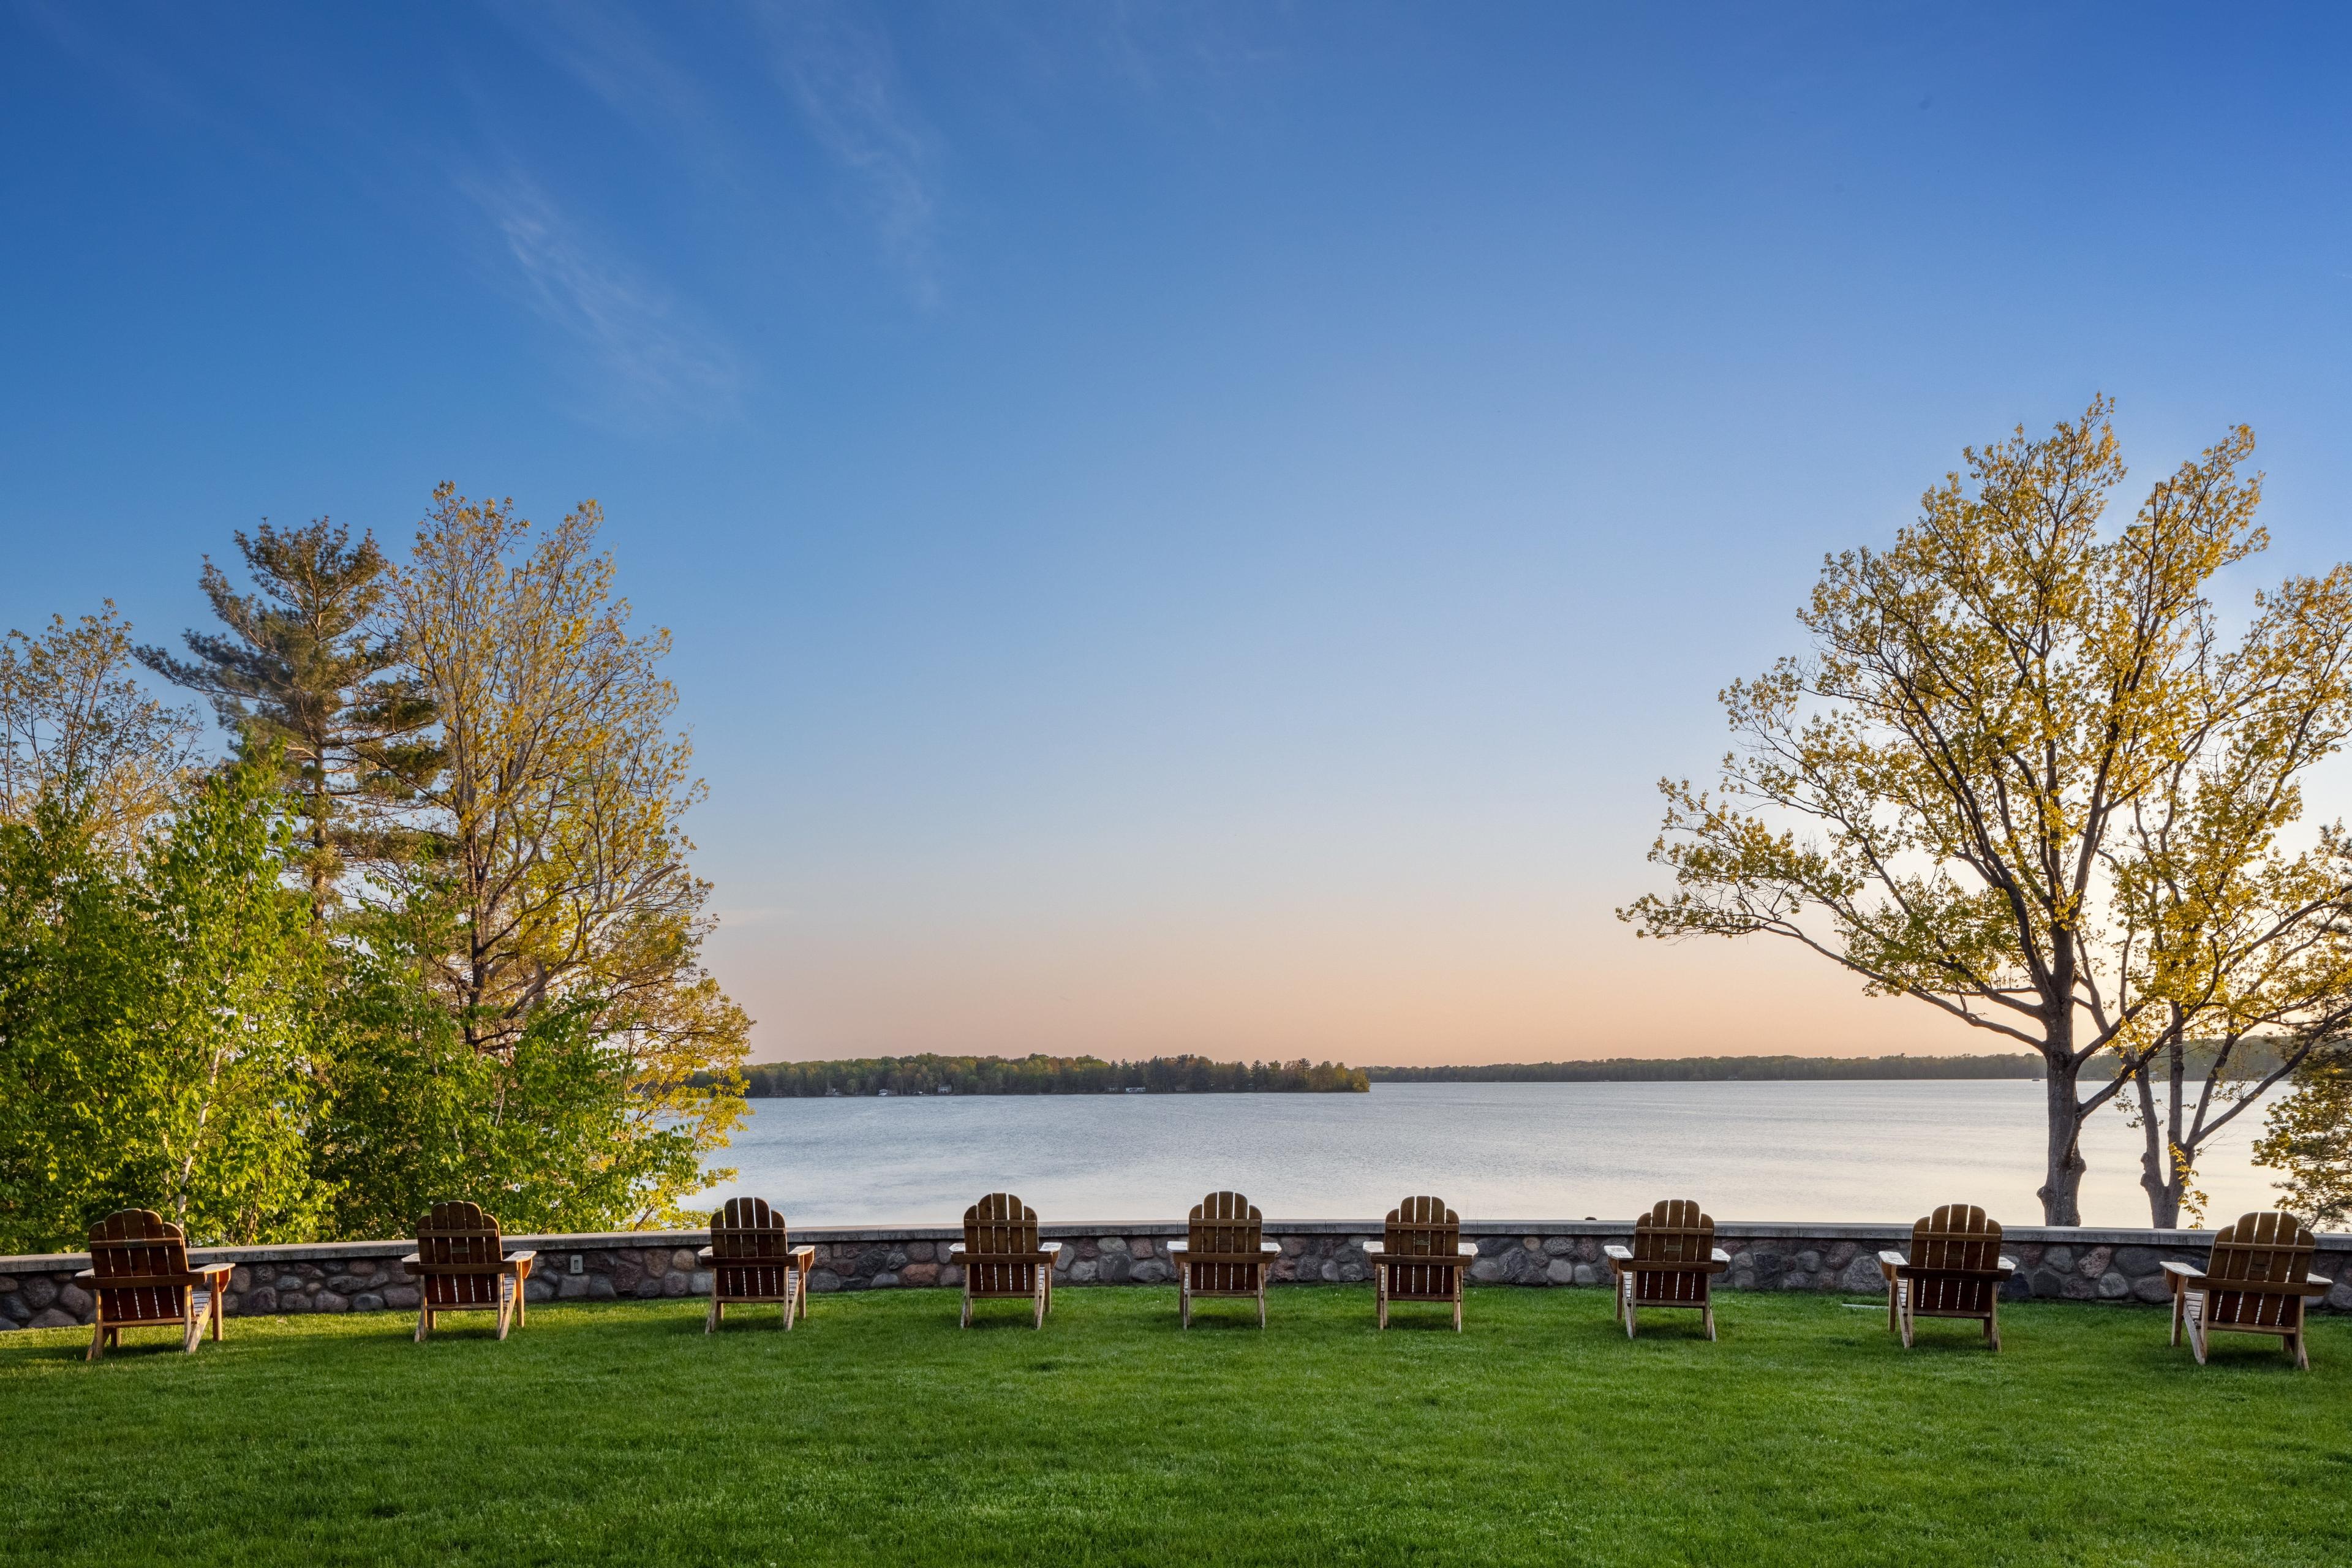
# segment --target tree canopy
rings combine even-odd
[[[2052,1224],[2079,1224],[2080,1126],[2130,1078],[2084,1071],[2102,1051],[2141,1068],[2165,1036],[2184,973],[2153,954],[2163,918],[2133,879],[2157,873],[2131,828],[2174,800],[2207,815],[2184,829],[2233,868],[2257,867],[2301,808],[2294,778],[2334,749],[2342,733],[2342,621],[2352,605],[2352,576],[2294,577],[2260,597],[2242,637],[2229,644],[2207,594],[2215,575],[2263,548],[2252,432],[2242,426],[2152,486],[2129,524],[2104,529],[2105,506],[2126,475],[2105,401],[2049,432],[1969,449],[1888,546],[1832,555],[1801,616],[1809,647],[1721,693],[1736,740],[1713,791],[1668,778],[1664,827],[1652,856],[1676,885],[1619,911],[1649,937],[1773,935],[1848,969],[1874,994],[1908,995],[2039,1053],[2046,1065],[2045,1217]],[[2207,784],[2236,765],[2249,783],[2236,796]],[[2200,900],[2189,923],[2215,914]],[[2240,888],[2266,886],[2259,868]]]

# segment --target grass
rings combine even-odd
[[[1906,1355],[1874,1312],[1813,1297],[1728,1296],[1711,1346],[1672,1313],[1627,1343],[1599,1291],[1474,1290],[1460,1338],[1427,1308],[1375,1334],[1367,1288],[1279,1289],[1262,1335],[1236,1303],[1209,1303],[1180,1336],[1171,1289],[1067,1290],[1042,1333],[1001,1305],[959,1333],[952,1292],[916,1290],[824,1297],[790,1336],[761,1315],[707,1339],[692,1302],[543,1308],[504,1345],[467,1318],[419,1348],[403,1315],[231,1321],[227,1342],[183,1357],[156,1331],[94,1367],[79,1361],[87,1331],[15,1332],[0,1340],[0,1506],[13,1562],[57,1563],[1452,1563],[2339,1564],[2352,1534],[2352,1322],[2315,1325],[2311,1374],[2295,1373],[2270,1342],[2230,1336],[2204,1369],[2168,1346],[2160,1310],[2023,1303],[2004,1311],[2004,1352],[1988,1354],[1967,1324],[1929,1324]]]

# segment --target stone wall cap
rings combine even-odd
[[[415,1248],[413,1238],[189,1249],[193,1261],[233,1263],[325,1263],[368,1258],[398,1258]],[[2017,1244],[2195,1248],[2210,1247],[2211,1230],[2004,1226],[2003,1241]],[[507,1235],[506,1244],[548,1253],[698,1247],[708,1243],[708,1230]],[[1867,1224],[1720,1221],[1716,1227],[1720,1237],[1748,1240],[1907,1241],[1910,1223]],[[961,1240],[961,1226],[792,1226],[793,1239],[822,1245]],[[1460,1229],[1472,1237],[1622,1237],[1633,1231],[1633,1219],[1604,1220],[1464,1220]],[[1109,1220],[1042,1223],[1041,1236],[1054,1239],[1118,1237],[1158,1237],[1184,1235],[1185,1222],[1167,1220]],[[1379,1236],[1382,1219],[1269,1220],[1264,1226],[1274,1236]],[[69,1273],[89,1266],[87,1252],[0,1257],[0,1274]],[[2319,1233],[2317,1249],[2329,1254],[2352,1254],[2352,1232]]]

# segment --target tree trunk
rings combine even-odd
[[[2160,1056],[2167,1065],[2167,1098],[2160,1110],[2152,1080],[2153,1059],[2143,1061],[2135,1078],[2144,1139],[2140,1184],[2148,1197],[2152,1226],[2165,1229],[2177,1228],[2185,1192],[2185,1179],[2173,1160],[2172,1151],[2181,1143],[2185,1060],[2180,1021],[2177,1019]]]
[[[2144,1105],[2143,1113],[2146,1145],[2141,1154],[2142,1173],[2140,1183],[2148,1198],[2151,1225],[2158,1229],[2177,1228],[2183,1194],[2181,1182],[2172,1162],[2167,1140],[2150,1110]]]
[[[2042,1203],[2044,1225],[2071,1226],[2080,1225],[2079,1187],[2086,1165],[2079,1149],[2081,1120],[2077,1086],[2079,1070],[2069,1049],[2061,1048],[2045,1053],[2045,1078],[2047,1124],[2045,1182],[2036,1194]]]

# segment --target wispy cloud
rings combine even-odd
[[[911,103],[886,36],[822,0],[814,3],[764,4],[756,9],[771,40],[776,71],[817,143],[858,182],[886,255],[923,304],[937,304],[940,295],[935,249],[937,195],[937,139]]]
[[[640,418],[648,414],[716,417],[733,412],[745,378],[737,353],[670,297],[570,219],[543,190],[525,176],[515,173],[499,181],[461,180],[460,187],[492,223],[530,309],[582,345],[604,374],[603,405],[583,411],[594,416]]]

